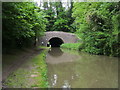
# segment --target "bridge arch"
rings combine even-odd
[[[77,43],[79,39],[77,38],[75,34],[71,33],[64,32],[60,31],[49,31],[44,33],[46,34],[38,39],[39,41],[38,40],[38,45],[46,46],[49,44],[47,43],[52,43],[53,48],[54,46],[54,42],[56,44],[55,47],[59,47],[62,43]],[[57,43],[58,43],[58,44],[57,45]]]
[[[52,48],[53,47],[60,47],[60,45],[64,43],[64,40],[62,38],[58,37],[53,37],[48,40],[48,41]],[[47,44],[47,46],[48,46],[48,45]]]

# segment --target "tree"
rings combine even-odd
[[[77,30],[76,33],[83,40],[84,48],[83,50],[90,53],[95,54],[109,55],[116,56],[120,55],[120,47],[117,46],[120,44],[118,39],[120,31],[120,23],[119,25],[120,17],[120,2],[106,3],[108,2],[92,2],[94,3],[88,2],[83,2],[81,3],[75,3],[74,5],[73,12],[72,16],[76,19],[75,20],[74,24]]]
[[[63,7],[63,4],[60,0],[60,2],[55,2],[51,3],[53,2],[46,3],[48,2],[44,2],[44,6],[43,4],[45,12],[47,15],[46,19],[47,18],[49,22],[47,25],[47,31],[60,31],[69,32],[73,32],[73,27],[70,25],[73,23],[74,19],[71,17],[72,13],[73,2],[69,3],[72,5],[70,7],[66,9],[67,8]]]
[[[45,14],[41,11],[39,7],[35,6],[35,3],[29,2],[3,2],[2,9],[2,13],[3,11],[2,15],[3,17],[2,16],[3,36],[3,48],[13,48],[17,47],[16,48],[20,47],[20,48],[24,46],[28,46],[29,44],[29,47],[34,40],[35,42],[34,37],[35,37],[43,35],[44,31],[45,31],[46,25],[45,25],[47,21],[44,17],[45,17]],[[10,41],[11,43],[11,44],[9,43]]]

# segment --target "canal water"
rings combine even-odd
[[[64,49],[56,48],[51,48],[48,52],[46,56],[46,60],[48,71],[48,77],[49,87],[52,88],[118,88],[118,59],[114,57],[111,57],[99,55],[93,55],[86,53],[74,51]]]

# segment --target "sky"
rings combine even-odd
[[[91,2],[116,2],[120,1],[120,0],[74,0],[72,1],[83,2],[87,1],[88,3],[88,1]],[[58,1],[66,2],[70,2],[72,0],[35,0],[33,1],[37,2],[38,6],[40,5],[40,2],[49,2],[47,1],[52,2],[60,2]],[[64,7],[67,5],[63,4],[63,8]]]
[[[41,1],[42,2],[49,2],[47,1],[52,2],[59,2],[57,1],[67,2],[71,0],[34,0],[35,3],[36,1],[39,7]],[[67,5],[63,4],[63,8],[64,7]]]
[[[37,2],[38,6],[41,4],[39,3],[44,1],[45,2],[49,1],[50,2],[57,2],[61,0],[35,0],[33,1]],[[62,0],[60,1],[65,2],[69,1],[71,0]]]

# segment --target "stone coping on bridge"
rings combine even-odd
[[[59,31],[49,31],[45,32],[45,34],[54,33],[59,33],[72,35],[76,36],[74,35],[76,34],[67,32]]]

